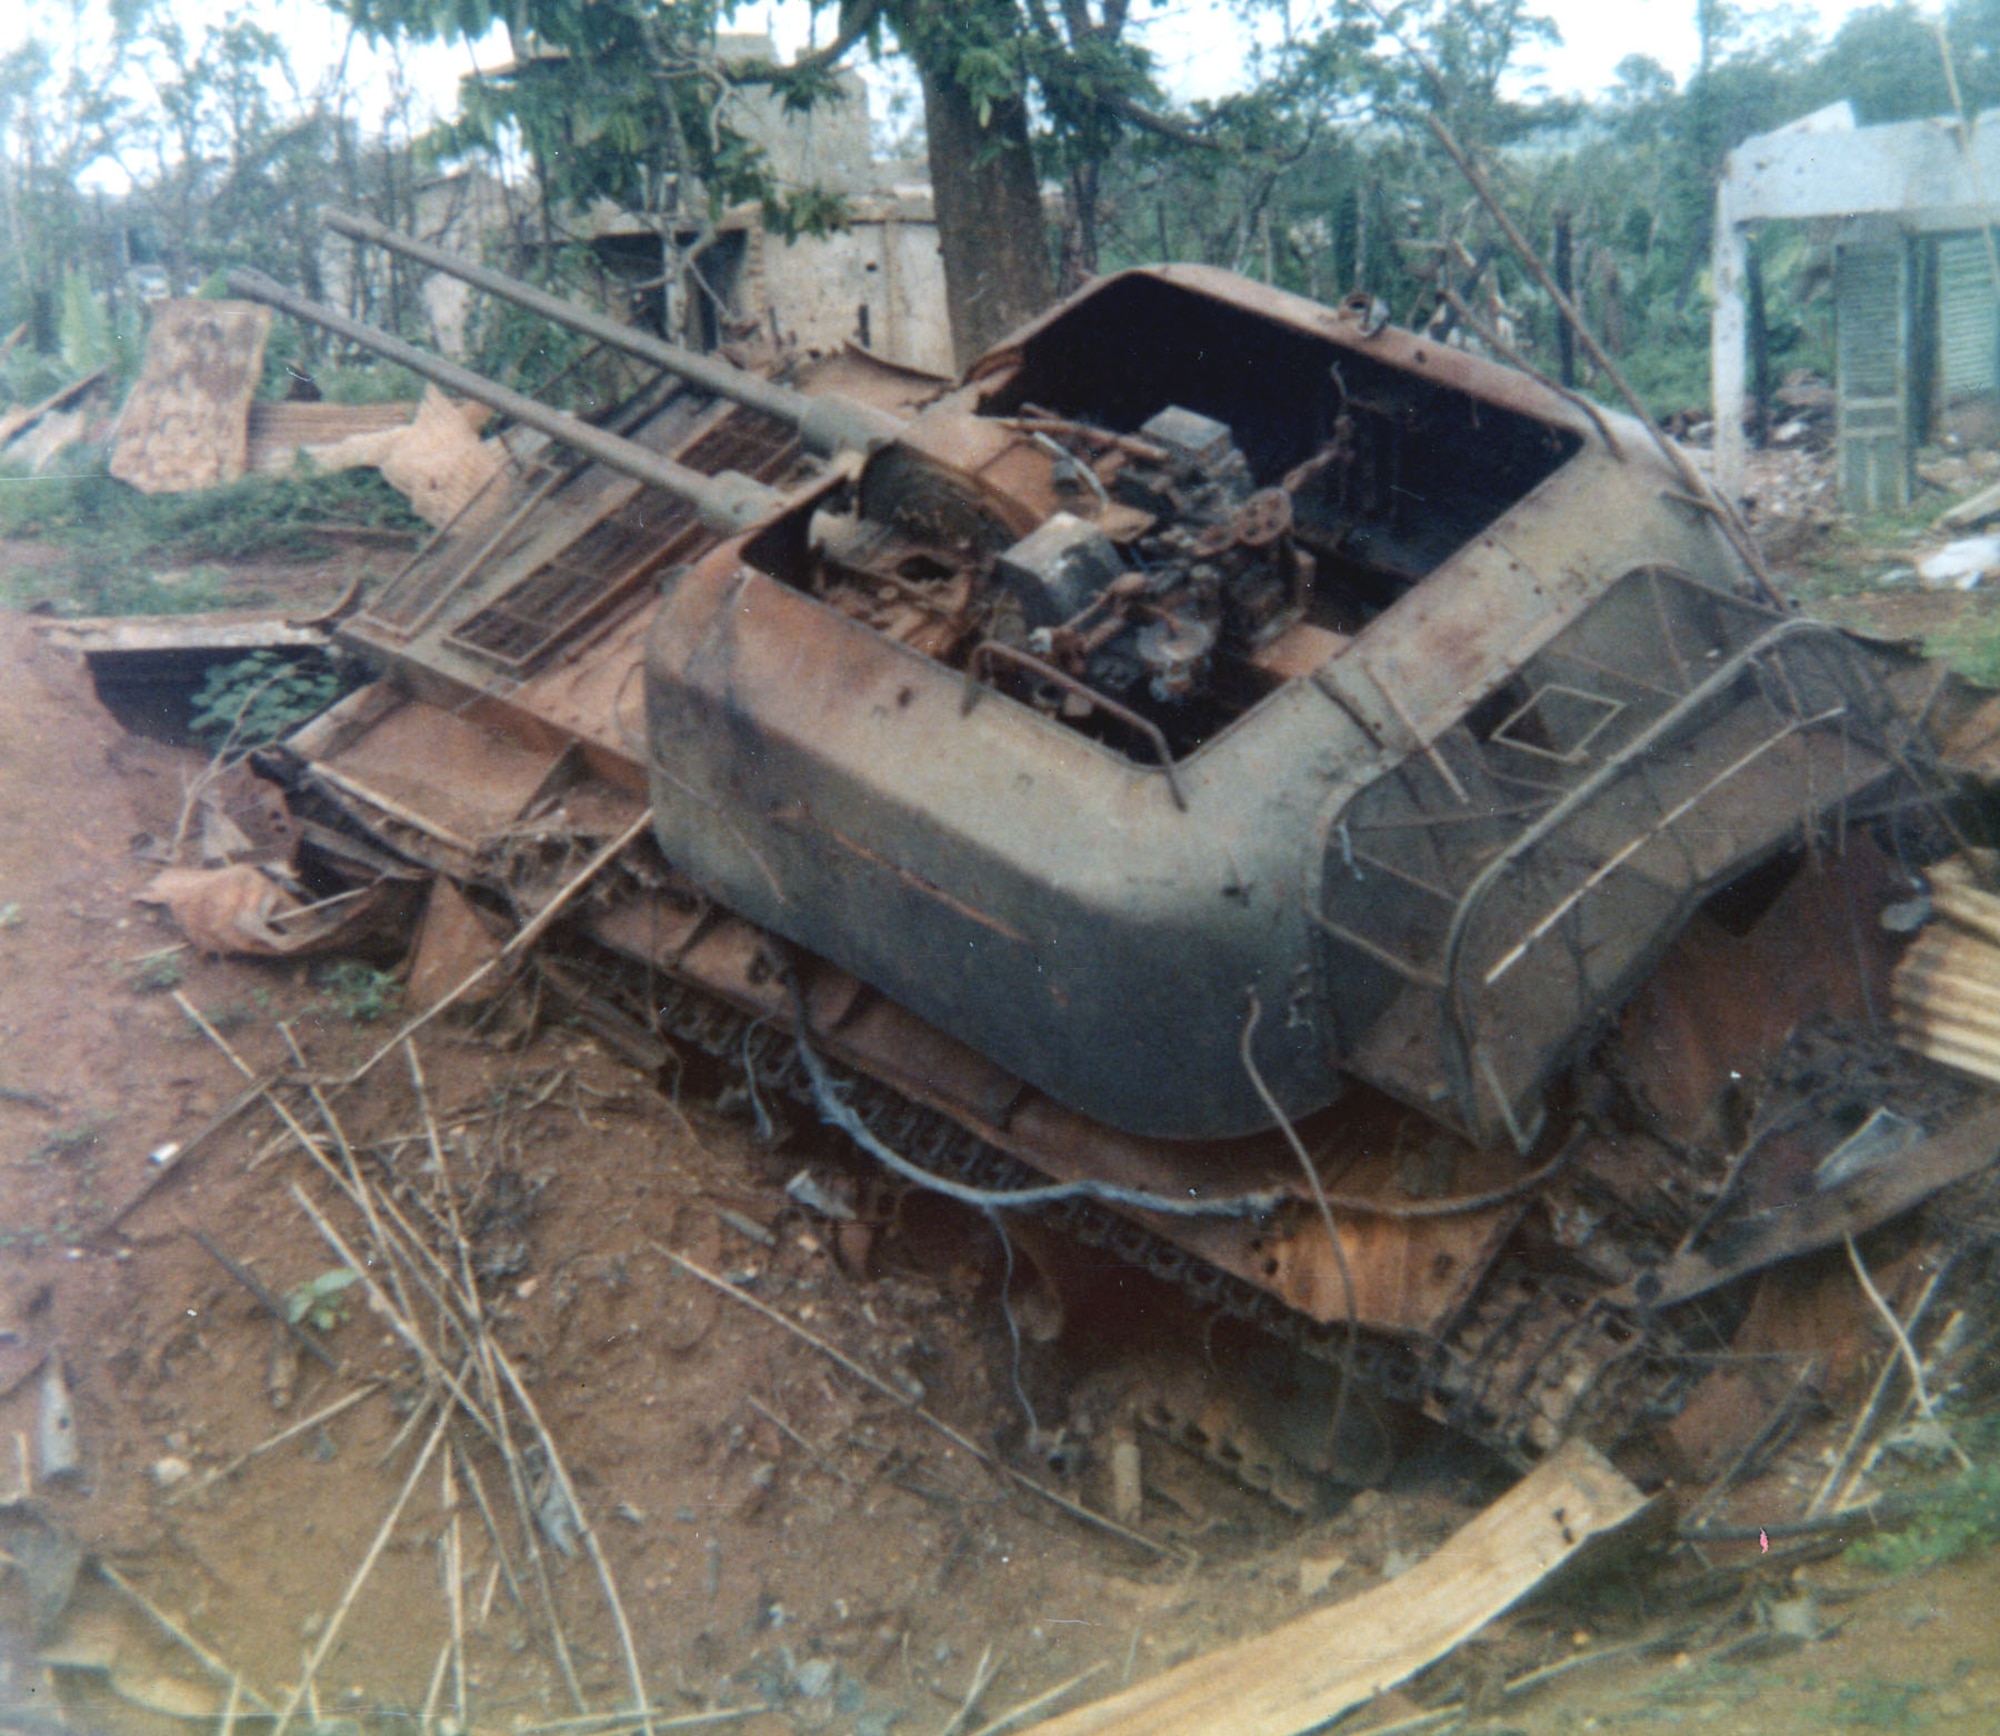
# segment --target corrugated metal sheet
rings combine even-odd
[[[1977,233],[1944,236],[1938,248],[1940,385],[1946,406],[2000,389],[2000,293],[1996,293],[1991,262],[1985,239]]]
[[[1908,504],[1910,484],[1910,456],[1908,436],[1908,248],[1900,241],[1881,246],[1846,246],[1839,251],[1836,286],[1838,330],[1839,455],[1843,501],[1851,511],[1871,511]]]

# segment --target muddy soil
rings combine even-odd
[[[1421,1433],[1385,1489],[1292,1516],[1173,1449],[1147,1441],[1144,1532],[1174,1554],[1154,1557],[1035,1500],[808,1345],[674,1268],[672,1248],[826,1339],[993,1453],[1101,1509],[1102,1470],[1055,1471],[1044,1449],[1074,1408],[1130,1378],[1115,1344],[1148,1337],[1155,1299],[1112,1274],[1094,1294],[1119,1329],[1071,1332],[1076,1349],[1017,1342],[1001,1304],[1002,1255],[984,1222],[915,1202],[858,1251],[784,1192],[801,1167],[837,1180],[842,1157],[808,1128],[777,1146],[690,1094],[679,1103],[523,992],[481,1023],[429,1026],[417,1046],[495,1334],[522,1371],[603,1546],[653,1701],[673,1712],[768,1706],[731,1730],[944,1730],[986,1659],[989,1679],[962,1731],[1093,1667],[1091,1695],[1380,1582],[1432,1549],[1506,1485],[1493,1467]],[[299,1196],[354,1235],[354,1214],[261,1105],[243,1112],[164,1172],[150,1154],[197,1134],[243,1093],[243,1074],[173,998],[199,1009],[253,1076],[292,1061],[330,1081],[379,1048],[401,1011],[375,978],[328,984],[317,967],[158,954],[178,937],[132,897],[154,873],[132,842],[171,833],[198,759],[121,733],[31,619],[0,617],[0,1502],[28,1479],[34,1507],[265,1699],[283,1700],[381,1534],[431,1428],[407,1351],[351,1290],[335,1295],[323,1346],[339,1368],[283,1351],[273,1320],[195,1232],[283,1299],[338,1267]],[[1742,1545],[1712,1551],[1721,1597],[1681,1611],[1692,1560],[1654,1555],[1559,1603],[1530,1607],[1428,1686],[1468,1683],[1487,1729],[2000,1729],[2000,1560],[1988,1555],[1846,1601],[1863,1576],[1833,1560],[1794,1565]],[[510,1507],[490,1531],[462,1486],[453,1509],[437,1463],[415,1484],[328,1652],[306,1711],[323,1727],[402,1729],[455,1696],[441,1669],[453,1618],[442,1564],[456,1529],[470,1727],[514,1732],[576,1715]],[[87,1568],[65,1667],[45,1669],[27,1567],[0,1574],[0,1725],[154,1732],[202,1727],[156,1709],[219,1713],[218,1676],[130,1615],[131,1601]],[[408,1066],[398,1054],[328,1105],[370,1173],[435,1194],[440,1180]],[[579,1686],[591,1709],[617,1704],[626,1668],[590,1563],[539,1544]],[[43,1484],[33,1453],[43,1356],[59,1357],[74,1400],[80,1474]],[[1796,1511],[1837,1428],[1829,1420],[1726,1507],[1733,1522]],[[1664,1656],[1612,1662],[1505,1702],[1483,1687],[1562,1657],[1680,1635]],[[352,1405],[230,1471],[247,1452],[352,1394]],[[1771,1609],[1805,1600],[1814,1619],[1774,1626]]]

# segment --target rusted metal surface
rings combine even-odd
[[[352,701],[291,745],[312,822],[439,868],[528,915],[556,852],[613,836],[650,799],[658,840],[573,918],[557,986],[651,1061],[698,1049],[825,1113],[796,1038],[836,1071],[857,1126],[934,1177],[990,1191],[1086,1182],[1045,1220],[1524,1463],[1579,1429],[1605,1439],[1674,1404],[1735,1319],[1734,1279],[1898,1209],[1977,1165],[1984,1123],[1952,1132],[1967,1106],[1824,1022],[1878,1010],[1898,942],[1874,918],[1908,887],[1900,862],[1935,787],[1932,713],[1956,742],[1983,740],[1979,704],[1940,690],[1916,656],[1774,611],[1667,462],[1536,383],[1468,355],[1208,271],[1176,267],[1097,283],[940,395],[879,381],[913,416],[897,439],[800,480],[798,451],[766,427],[755,453],[718,443],[756,414],[669,392],[625,428],[692,474],[722,467],[801,489],[742,535],[690,534],[631,483],[586,465],[519,476],[346,630],[393,671],[393,691]],[[1860,1089],[1933,1135],[1905,1170],[1804,1192]],[[1762,1093],[1796,1114],[1739,1145]],[[1334,1243],[1286,1135],[1301,1140],[1334,1217]],[[1906,830],[1883,852],[1867,830],[1883,814]],[[1847,1043],[1851,1079],[1811,1046]]]
[[[501,670],[518,674],[587,623],[618,607],[659,570],[704,552],[716,539],[691,506],[653,488],[625,486],[615,491],[623,497],[589,531],[571,541],[451,632],[451,643],[484,656]],[[788,425],[754,410],[733,408],[682,450],[679,461],[706,476],[729,470],[775,486],[796,476],[803,448]]]

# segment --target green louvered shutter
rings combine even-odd
[[[1842,500],[1850,511],[1867,512],[1908,505],[1911,489],[1911,457],[1908,432],[1908,249],[1900,240],[1886,245],[1851,245],[1840,248],[1836,282],[1838,338],[1839,453]]]

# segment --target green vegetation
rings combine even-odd
[[[389,974],[360,962],[340,961],[323,966],[315,979],[336,1012],[356,1024],[375,1023],[399,1007],[404,989]]]
[[[1835,1726],[1894,1731],[1913,1731],[1927,1728],[1932,1720],[1919,1709],[1918,1702],[1932,1690],[1922,1682],[1895,1682],[1870,1674],[1837,1686],[1829,1716]]]
[[[237,660],[211,667],[196,693],[190,723],[195,738],[213,750],[239,754],[277,740],[330,706],[341,695],[342,673],[324,653],[291,654],[263,649]]]
[[[67,559],[59,570],[0,575],[0,602],[17,606],[45,600],[76,614],[190,613],[257,599],[246,595],[225,596],[226,573],[212,563],[256,559],[300,559],[326,555],[333,547],[320,532],[336,527],[420,533],[424,527],[401,496],[373,470],[281,478],[253,477],[224,487],[179,495],[142,495],[99,469],[79,474],[9,479],[0,488],[0,537],[34,537],[60,548]]]
[[[129,981],[134,992],[141,994],[166,993],[180,986],[185,974],[181,947],[173,947],[140,959],[132,969]]]
[[[80,1157],[99,1142],[105,1123],[102,1118],[92,1118],[64,1128],[57,1129],[44,1136],[30,1154],[32,1160],[71,1159]]]
[[[1860,1539],[1846,1551],[1849,1561],[1872,1571],[1897,1575],[1949,1561],[2000,1542],[2000,1460],[1984,1459],[1923,1493],[1909,1520],[1895,1530]]]
[[[358,1280],[353,1270],[343,1267],[326,1271],[294,1288],[285,1298],[285,1318],[293,1325],[305,1324],[322,1333],[330,1332],[346,1320],[344,1292]]]

